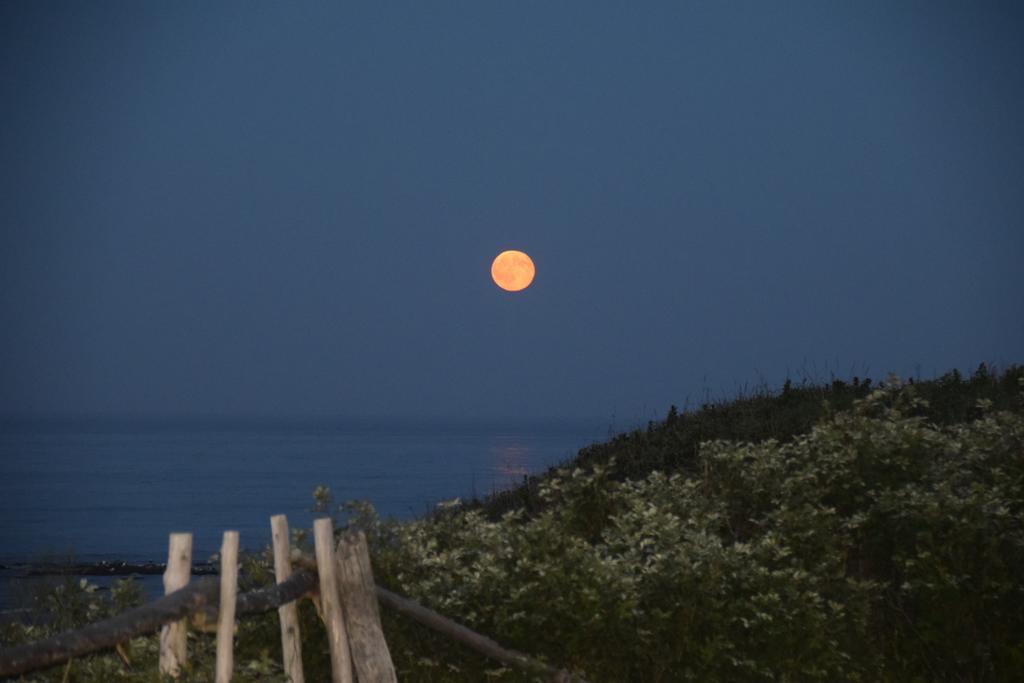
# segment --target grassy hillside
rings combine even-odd
[[[952,373],[936,381],[878,389],[864,384],[798,388],[680,415],[585,450],[570,465],[492,499],[439,512],[433,519],[398,525],[361,520],[374,535],[379,580],[517,648],[572,667],[599,681],[878,680],[1020,680],[1024,671],[1024,376],[1019,367],[997,376],[982,368],[969,380]],[[407,624],[391,621],[389,639],[396,644],[402,666],[418,680],[482,680],[485,664]]]
[[[488,499],[440,507],[432,517],[410,522],[381,521],[365,503],[344,506],[339,517],[368,533],[378,583],[422,602],[509,646],[583,673],[592,681],[919,680],[1012,681],[1024,676],[1024,368],[993,374],[983,367],[967,379],[955,373],[927,382],[879,387],[867,381],[796,387],[679,414],[587,449],[566,465]],[[385,630],[401,679],[418,681],[529,680],[385,611]],[[239,626],[241,680],[280,680],[276,616]],[[152,680],[154,638],[133,640],[134,673],[110,655],[76,663],[77,680]],[[326,673],[326,642],[309,605],[303,608],[304,659],[310,681]],[[67,591],[61,603],[78,606],[67,626],[110,609]],[[191,646],[199,653],[193,680],[207,680],[213,638],[199,634]],[[9,627],[4,639],[39,638],[48,627]],[[248,582],[270,580],[264,561],[252,559]],[[62,668],[38,678],[60,681]]]
[[[770,439],[784,443],[808,431],[827,415],[850,409],[856,401],[864,398],[879,386],[870,379],[853,378],[852,383],[837,380],[825,385],[807,384],[795,386],[788,380],[780,392],[763,391],[755,395],[701,406],[694,412],[681,413],[673,406],[663,421],[649,423],[647,427],[618,435],[605,442],[582,449],[576,457],[563,467],[589,467],[614,461],[609,474],[616,479],[643,477],[654,471],[673,472],[692,472],[701,442],[716,440],[758,443]],[[1018,382],[1024,374],[1024,368],[1012,367],[1001,373],[991,371],[982,363],[971,376],[965,377],[957,370],[935,380],[907,383],[927,405],[921,414],[937,426],[960,423],[978,417],[978,400],[991,401],[994,410],[1009,410],[1018,408],[1019,391]],[[481,509],[492,519],[512,509],[537,510],[541,503],[537,494],[544,475],[529,477],[523,484],[482,499],[466,502],[466,509]]]

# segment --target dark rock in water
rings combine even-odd
[[[74,575],[83,576],[118,576],[141,575],[158,575],[164,573],[167,564],[150,562],[138,563],[130,563],[122,561],[101,561],[93,563],[47,563],[12,565],[0,566],[0,569],[10,570],[24,576]],[[219,572],[216,565],[209,563],[197,563],[192,566],[192,575],[215,575]]]

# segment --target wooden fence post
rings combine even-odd
[[[278,608],[281,632],[284,673],[290,683],[304,683],[304,676],[302,666],[300,632],[296,602],[288,602]],[[291,576],[289,527],[286,515],[276,515],[271,518],[275,576],[277,584],[283,583]]]
[[[341,606],[335,568],[335,558],[333,536],[333,525],[330,518],[321,518],[314,521],[314,535],[316,559],[319,577],[322,610],[329,643],[333,683],[353,683],[351,656]]]
[[[337,562],[339,586],[354,667],[359,683],[397,683],[396,675],[381,625],[376,593],[365,534],[359,531],[358,534],[346,534],[339,541],[337,548]]]
[[[216,683],[229,683],[232,676],[233,664],[233,651],[237,588],[239,532],[235,531],[224,531],[220,559],[220,598],[218,610],[217,642],[216,653]]]
[[[171,533],[169,540],[168,562],[163,578],[165,594],[171,593],[188,585],[191,572],[192,538],[191,533]],[[161,674],[177,677],[187,658],[187,646],[186,639],[187,619],[163,625],[160,636],[159,659],[159,669]]]

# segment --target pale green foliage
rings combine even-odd
[[[638,481],[611,481],[606,467],[561,472],[541,484],[545,511],[528,520],[517,511],[490,522],[481,513],[442,509],[431,519],[376,528],[374,559],[382,582],[511,646],[586,672],[593,680],[865,680],[951,677],[966,680],[1010,679],[1022,670],[1024,539],[1020,521],[1024,510],[1024,419],[1010,412],[991,414],[969,423],[939,429],[914,416],[923,406],[910,389],[892,383],[847,411],[826,419],[806,435],[788,444],[703,443],[696,475],[654,473]],[[420,670],[426,681],[452,679]]]

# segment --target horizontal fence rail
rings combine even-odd
[[[380,603],[400,613],[489,657],[534,674],[542,676],[556,683],[587,683],[584,679],[563,670],[551,666],[520,652],[502,647],[494,641],[415,602],[377,586],[376,593]]]
[[[216,623],[219,597],[219,581],[210,577],[191,583],[184,588],[106,620],[88,625],[80,629],[63,633],[44,640],[0,650],[0,677],[6,677],[61,663],[72,658],[109,648],[133,638],[154,633],[164,625],[198,614],[208,623]],[[272,610],[312,592],[317,584],[317,575],[305,569],[293,574],[286,582],[239,595],[236,606],[237,616],[258,614]]]

